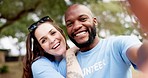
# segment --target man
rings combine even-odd
[[[100,39],[96,33],[96,29],[95,27],[98,23],[96,18],[95,18],[90,10],[86,6],[78,4],[74,4],[69,7],[65,13],[65,19],[67,31],[69,37],[76,46],[80,48],[80,50],[77,54],[77,58],[80,65],[82,69],[84,76],[84,78],[132,78],[130,67],[132,65],[136,66],[138,62],[139,64],[139,59],[140,59],[138,54],[140,54],[144,51],[141,51],[143,47],[143,45],[136,36],[125,36],[113,37],[105,39]],[[64,60],[59,64],[59,71],[65,76],[66,74],[65,64],[66,64]],[[68,72],[67,72],[68,75],[70,73]]]

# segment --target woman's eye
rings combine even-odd
[[[42,44],[46,42],[46,39],[43,39],[41,42]]]
[[[42,40],[41,43],[44,43],[45,41],[46,40]]]

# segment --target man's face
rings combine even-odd
[[[65,15],[66,26],[68,35],[69,37],[75,44],[77,46],[80,48],[83,48],[89,46],[92,42],[93,44],[94,39],[96,35],[96,31],[95,24],[97,23],[95,18],[92,17],[90,10],[85,7],[81,6],[76,6],[78,7],[73,7],[69,8]]]

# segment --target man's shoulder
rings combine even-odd
[[[133,35],[134,36],[128,35],[120,35],[118,36],[111,36],[106,38],[106,40],[119,40],[132,39],[138,39],[138,37]]]

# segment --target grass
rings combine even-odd
[[[8,66],[8,73],[2,74],[0,74],[0,78],[22,78],[22,63],[18,62],[7,62],[9,63],[4,64]],[[133,77],[131,78],[139,78],[143,77],[141,75],[143,74],[139,74],[141,73],[137,71],[132,68],[130,69],[132,69]]]

